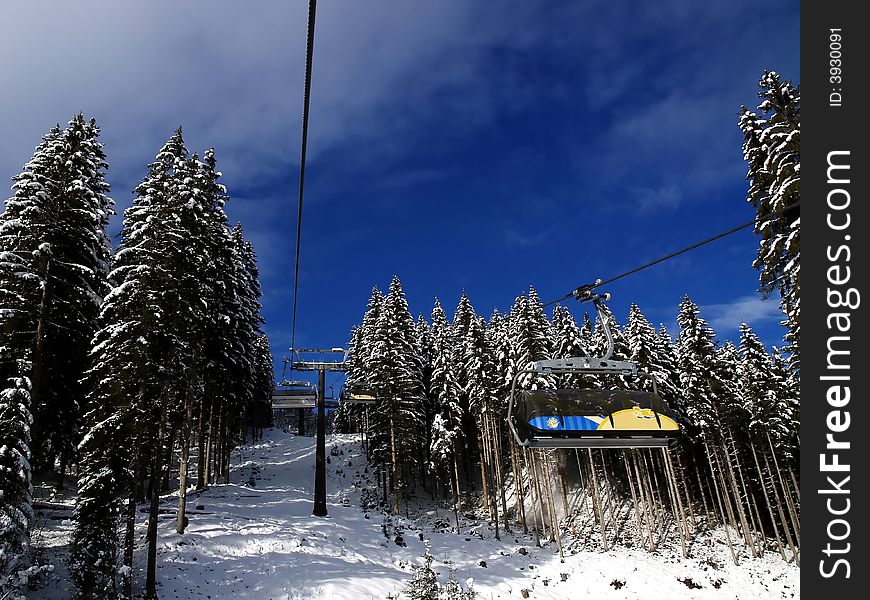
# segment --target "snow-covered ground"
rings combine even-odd
[[[415,564],[421,564],[426,545],[430,546],[441,583],[447,580],[450,562],[460,582],[472,577],[479,599],[521,598],[525,589],[530,599],[568,600],[610,598],[653,600],[677,598],[718,599],[760,599],[799,598],[799,569],[774,553],[734,565],[722,539],[713,535],[694,545],[689,560],[665,551],[653,555],[643,550],[619,548],[608,552],[579,552],[560,560],[554,546],[536,547],[529,536],[502,534],[502,541],[495,540],[492,529],[483,521],[465,523],[460,535],[443,530],[443,521],[452,521],[452,513],[418,512],[415,519],[388,518],[377,509],[366,511],[361,506],[361,497],[372,485],[365,471],[365,460],[353,435],[328,437],[328,518],[313,518],[314,438],[294,436],[277,429],[268,431],[263,441],[235,453],[231,485],[215,485],[189,501],[190,523],[185,535],[174,532],[174,517],[167,515],[159,527],[159,591],[161,600],[244,598],[263,600],[313,599],[382,600],[403,590]],[[69,520],[44,518],[34,541],[57,566],[44,587],[31,593],[31,599],[70,600],[73,590],[61,561],[68,548]],[[144,552],[137,553],[137,584],[144,582]],[[139,541],[144,544],[144,513]],[[167,508],[175,499],[168,496]]]

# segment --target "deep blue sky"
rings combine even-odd
[[[516,296],[533,285],[545,302],[597,277],[606,278],[752,218],[736,114],[741,104],[756,106],[757,80],[765,67],[799,81],[799,3],[795,1],[522,2],[320,0],[318,8],[296,346],[342,346],[361,317],[373,284],[385,290],[394,273],[402,279],[413,314],[429,314],[436,295],[451,314],[463,288],[480,314],[508,310]],[[110,164],[109,181],[120,210],[129,205],[132,189],[165,139],[179,123],[192,152],[214,145],[232,200],[226,207],[232,220],[241,221],[260,258],[267,332],[277,356],[289,347],[307,1],[212,2],[180,7],[171,2],[120,3],[105,1],[5,3],[0,24],[0,125],[4,132],[0,168],[3,178],[18,172],[45,131],[79,111],[98,119]],[[758,275],[751,267],[757,241],[745,231],[611,285],[614,311],[623,323],[629,303],[637,302],[652,322],[674,326],[678,302],[689,293],[722,338],[735,338],[739,320],[746,319],[769,344],[780,344],[778,298],[763,302],[756,293]]]

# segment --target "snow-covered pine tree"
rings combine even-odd
[[[45,136],[21,174],[13,177],[13,197],[7,200],[5,211],[0,217],[0,298],[4,304],[0,317],[0,392],[6,401],[21,402],[4,410],[0,425],[0,446],[5,449],[3,460],[17,462],[18,468],[0,473],[0,510],[5,514],[0,552],[0,579],[23,567],[30,523],[30,460],[36,469],[54,469],[58,462],[59,486],[63,486],[63,474],[73,456],[82,390],[80,382],[101,299],[106,290],[106,277],[111,249],[105,230],[112,204],[104,177],[107,167],[96,123],[77,114],[64,130],[56,126]],[[28,492],[21,494],[18,485],[24,485]],[[8,592],[2,583],[0,593]],[[31,459],[28,448],[35,450]]]
[[[415,326],[416,349],[422,366],[422,380],[424,395],[422,406],[423,410],[423,431],[428,433],[433,431],[432,427],[436,413],[437,402],[431,391],[431,383],[434,359],[434,351],[431,327],[422,314],[418,316]],[[420,451],[421,459],[420,466],[425,470],[421,473],[425,486],[425,472],[428,468],[430,457],[431,440],[427,438]]]
[[[354,357],[352,369],[348,372],[348,382],[362,384],[376,384],[373,378],[371,361],[375,338],[377,331],[377,325],[385,299],[384,295],[377,287],[373,287],[364,317],[360,326],[360,337],[354,346]]]
[[[449,328],[453,353],[451,359],[455,367],[455,373],[459,387],[459,393],[456,400],[461,410],[461,427],[463,433],[461,437],[461,463],[465,466],[466,474],[471,472],[477,438],[474,421],[470,407],[470,400],[466,390],[467,386],[466,374],[461,367],[463,363],[463,345],[477,316],[470,302],[467,293],[463,290],[454,315],[453,320]]]
[[[512,375],[518,371],[526,368],[533,362],[552,358],[552,338],[550,325],[545,316],[541,304],[536,295],[532,298],[523,294],[516,298],[509,316],[509,336],[513,345],[512,356]],[[532,389],[551,389],[556,386],[552,376],[536,374],[524,374],[519,377],[517,386]]]
[[[485,503],[489,507],[495,526],[497,539],[499,522],[497,500],[501,500],[502,520],[506,527],[505,516],[507,512],[504,490],[503,453],[501,441],[505,433],[501,425],[504,421],[506,407],[498,396],[496,367],[493,357],[493,350],[486,335],[483,318],[475,317],[471,322],[467,332],[459,347],[461,380],[464,384],[464,391],[469,400],[470,420],[475,431],[480,463]]]
[[[34,352],[31,362],[34,468],[54,470],[56,460],[62,472],[72,457],[77,440],[76,426],[83,393],[80,383],[101,300],[107,289],[106,279],[111,246],[105,231],[114,202],[107,195],[109,187],[104,178],[108,167],[96,123],[80,114],[73,117],[63,131],[57,126],[45,137],[23,172],[14,178],[14,196],[7,201],[6,210],[0,222],[0,252],[15,253],[40,280],[40,290],[18,309],[30,313],[29,326],[19,330],[19,341]]]
[[[255,401],[257,408],[255,415],[257,439],[262,438],[262,430],[272,426],[271,396],[275,386],[274,379],[274,361],[268,337],[262,332],[258,337],[255,364]]]
[[[23,586],[19,575],[29,567],[30,527],[33,518],[31,497],[30,438],[30,383],[28,377],[13,377],[5,381],[0,394],[0,480],[0,594],[4,597],[19,597]],[[29,370],[29,364],[19,366],[22,372]]]
[[[555,342],[553,354],[554,358],[565,358],[590,356],[589,350],[585,345],[579,328],[567,307],[556,305],[553,310],[552,328],[554,332]],[[581,376],[573,375],[562,375],[559,387],[567,388],[578,387],[585,387],[586,383]]]
[[[388,293],[384,300],[376,326],[370,361],[373,380],[378,387],[380,397],[374,425],[380,435],[372,440],[380,450],[379,462],[388,462],[391,468],[393,499],[393,512],[397,514],[399,510],[399,492],[406,489],[403,479],[406,472],[414,472],[412,465],[415,455],[414,451],[425,438],[422,431],[422,404],[424,396],[421,361],[416,352],[414,325],[399,278],[394,276]]]
[[[424,561],[423,565],[413,567],[413,574],[404,591],[409,600],[439,600],[440,590],[436,574],[432,567],[434,558],[427,547],[424,556]]]
[[[677,320],[680,331],[676,342],[677,362],[679,368],[682,398],[684,399],[687,417],[691,426],[703,429],[717,427],[713,416],[716,399],[711,384],[715,381],[716,359],[715,333],[700,315],[700,308],[686,295],[680,305]]]
[[[755,233],[760,236],[759,248],[753,266],[760,271],[760,290],[765,293],[779,291],[785,318],[787,350],[791,353],[790,367],[798,374],[800,362],[800,209],[792,206],[800,201],[800,88],[783,79],[775,72],[765,70],[759,82],[759,96],[762,100],[757,109],[761,114],[756,113],[744,106],[740,111],[739,126],[744,136],[743,151],[748,170],[746,179],[750,182],[747,199],[756,210],[757,218]]]
[[[336,431],[342,433],[349,433],[355,430],[356,422],[363,411],[357,406],[342,402],[339,406],[335,413],[333,424]],[[345,354],[346,382],[350,382],[354,380],[358,362],[357,358],[357,354],[361,348],[362,328],[358,325],[354,325],[351,330],[350,339]]]
[[[222,198],[216,198],[214,167],[188,155],[179,128],[159,153],[146,178],[135,190],[136,198],[125,214],[121,241],[111,276],[115,286],[106,298],[100,317],[101,326],[94,338],[93,365],[88,377],[91,387],[86,420],[89,430],[81,446],[83,453],[76,527],[73,538],[73,572],[81,597],[105,597],[106,590],[113,589],[118,547],[114,524],[120,497],[141,498],[141,482],[147,477],[151,502],[148,532],[149,543],[146,596],[155,597],[156,526],[159,491],[176,441],[184,453],[191,428],[191,414],[202,396],[206,333],[225,318],[235,325],[242,352],[252,357],[255,337],[249,329],[253,317],[237,307],[227,312],[216,305],[217,299],[225,296],[237,303],[243,293],[216,280],[211,269],[221,262],[215,251],[231,240],[222,215]],[[253,372],[248,362],[226,376],[249,391]],[[132,555],[131,530],[128,524],[124,561],[129,566]],[[224,436],[220,457],[227,456],[231,438]],[[128,578],[122,587],[122,595],[129,595],[130,587]],[[241,265],[235,273],[247,270]]]
[[[509,335],[509,319],[501,314],[498,310],[494,309],[487,326],[486,331],[490,345],[493,350],[496,373],[496,391],[502,403],[506,403],[509,395],[510,385],[515,362],[511,355],[513,348]]]
[[[669,349],[637,305],[633,303],[629,309],[628,321],[624,333],[630,351],[629,360],[636,363],[640,369],[655,378],[658,394],[670,405],[674,405],[674,409],[679,409],[679,393],[671,376],[671,371],[673,367]],[[652,389],[651,382],[644,378],[637,383],[644,389]]]
[[[800,432],[800,407],[799,380],[793,377],[788,368],[788,361],[779,348],[774,347],[770,357],[770,363],[772,382],[772,391],[776,405],[774,409],[778,414],[775,435],[772,435],[772,443],[777,452],[781,453],[785,459],[793,462],[795,467],[799,466]]]
[[[452,563],[449,568],[449,574],[448,579],[442,588],[440,593],[439,600],[464,600],[463,595],[463,589],[456,576],[456,568]]]
[[[431,332],[433,358],[429,394],[433,398],[436,414],[433,420],[433,426],[430,444],[430,453],[433,471],[444,481],[449,481],[455,510],[457,506],[459,490],[458,465],[460,450],[463,446],[463,411],[459,401],[461,391],[457,374],[457,366],[454,362],[454,343],[444,309],[436,297],[431,317],[432,321]]]
[[[736,350],[732,344],[725,344],[721,350],[717,349],[714,332],[701,316],[699,307],[687,295],[681,303],[677,321],[681,330],[676,343],[682,395],[685,401],[687,420],[683,430],[694,444],[694,460],[698,470],[699,494],[704,494],[704,487],[709,491],[723,521],[742,533],[747,545],[755,555],[756,551],[752,535],[751,512],[741,475],[742,464],[729,418],[729,409],[734,406],[736,359]],[[730,535],[726,536],[735,564],[737,559]],[[701,486],[701,472],[705,472],[706,486]]]
[[[738,401],[746,410],[748,419],[747,427],[750,432],[765,428],[769,405],[774,401],[773,378],[770,359],[761,341],[748,324],[744,322],[739,325],[740,336],[739,345],[740,361],[738,369],[737,391]]]

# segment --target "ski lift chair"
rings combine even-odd
[[[613,340],[606,315],[603,310],[603,301],[610,298],[609,294],[592,294],[589,285],[580,300],[591,300],[596,308],[606,336],[608,346],[604,358],[580,357],[536,361],[513,376],[507,414],[508,425],[518,445],[531,448],[645,448],[666,447],[672,444],[680,434],[680,428],[675,415],[658,395],[654,378],[637,370],[637,366],[634,362],[612,360]],[[602,389],[517,390],[517,381],[522,374],[540,374],[569,375],[597,374],[645,377],[651,380],[653,391]]]
[[[376,387],[362,383],[349,383],[344,385],[340,393],[340,402],[346,404],[351,404],[372,405],[376,403],[378,397]]]
[[[303,381],[291,381],[283,380],[277,385],[283,389],[275,389],[272,394],[272,409],[316,408],[317,402],[317,389],[315,385],[309,382]]]

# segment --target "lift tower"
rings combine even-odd
[[[346,371],[345,350],[341,348],[323,349],[290,349],[290,359],[284,359],[290,362],[291,370],[309,372],[314,370],[318,373],[317,396],[316,449],[314,503],[313,515],[324,518],[328,513],[326,503],[326,464],[325,441],[326,408],[325,393],[325,375],[326,371],[337,372],[342,372]]]

